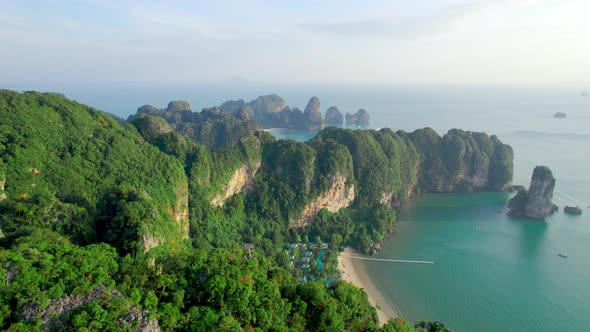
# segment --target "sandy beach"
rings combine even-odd
[[[349,256],[362,256],[352,248],[346,248],[344,252],[341,253],[338,259],[339,269],[342,274],[342,278],[358,287],[363,289],[367,292],[370,303],[376,308],[380,325],[382,325],[390,319],[398,317],[397,313],[387,303],[381,294],[373,284],[367,274],[366,271],[362,265],[362,262],[357,259],[352,258]],[[378,305],[381,308],[377,308]]]

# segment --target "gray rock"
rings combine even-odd
[[[337,107],[333,106],[329,108],[328,108],[324,119],[326,124],[339,126],[343,124],[344,120],[344,117]]]
[[[528,218],[541,220],[555,212],[558,208],[552,202],[553,192],[555,185],[555,179],[550,169],[545,166],[537,166],[534,170],[530,186],[528,190],[520,189],[515,197],[510,200],[508,206],[510,210],[511,214]]]
[[[368,113],[365,109],[360,109],[355,113],[353,114],[347,113],[345,117],[347,125],[365,125],[369,124],[370,120],[370,117]]]
[[[580,207],[576,206],[566,206],[563,211],[569,214],[581,215],[582,214],[582,210]]]
[[[312,97],[309,101],[304,111],[304,116],[307,123],[306,127],[310,130],[317,130],[321,129],[323,124],[323,120],[322,115],[320,109],[320,100],[316,97]]]

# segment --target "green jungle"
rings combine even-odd
[[[395,227],[397,209],[408,199],[427,192],[464,192],[506,189],[512,181],[513,151],[495,136],[454,129],[442,136],[428,128],[409,132],[389,130],[355,130],[327,127],[307,143],[276,139],[250,118],[212,108],[193,113],[185,102],[173,102],[164,110],[144,106],[127,121],[68,99],[60,94],[1,90],[0,95],[0,303],[0,330],[14,331],[451,331],[443,322],[407,322],[400,318],[380,323],[364,291],[338,278],[337,256],[348,245],[368,254],[375,253]],[[295,251],[299,245],[314,249]]]

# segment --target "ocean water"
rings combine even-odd
[[[507,216],[505,208],[510,195],[505,193],[449,194],[428,195],[410,201],[402,208],[396,232],[385,244],[379,256],[385,258],[435,261],[434,265],[408,265],[368,261],[362,262],[377,287],[398,313],[409,320],[443,320],[455,331],[577,331],[590,329],[590,99],[581,95],[581,91],[590,89],[580,85],[521,87],[410,86],[308,85],[269,85],[252,83],[243,85],[227,84],[209,84],[188,86],[123,84],[95,86],[40,85],[9,88],[63,92],[71,98],[126,118],[144,103],[164,108],[169,100],[182,99],[189,101],[195,110],[220,104],[227,99],[253,99],[259,95],[274,93],[281,95],[289,105],[303,109],[311,96],[319,96],[324,110],[335,104],[345,113],[365,107],[371,115],[371,127],[410,130],[431,126],[441,134],[452,128],[486,132],[496,135],[515,150],[515,168],[514,183],[528,186],[535,165],[549,165],[557,180],[554,202],[560,206],[577,205],[583,208],[583,216],[570,216],[560,212],[544,221],[521,220]],[[273,134],[279,138],[310,139],[315,134],[274,129]],[[567,119],[555,119],[551,116],[558,111],[567,112]],[[556,255],[561,252],[568,253],[568,259]]]

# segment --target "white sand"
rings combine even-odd
[[[346,248],[344,252],[340,254],[338,259],[339,269],[342,274],[342,279],[353,284],[357,287],[364,289],[368,295],[369,302],[376,308],[380,325],[382,325],[390,319],[393,318],[399,317],[390,305],[389,306],[380,292],[379,292],[371,281],[361,261],[348,256],[360,256],[360,254],[351,248]],[[378,305],[381,308],[377,308]]]

